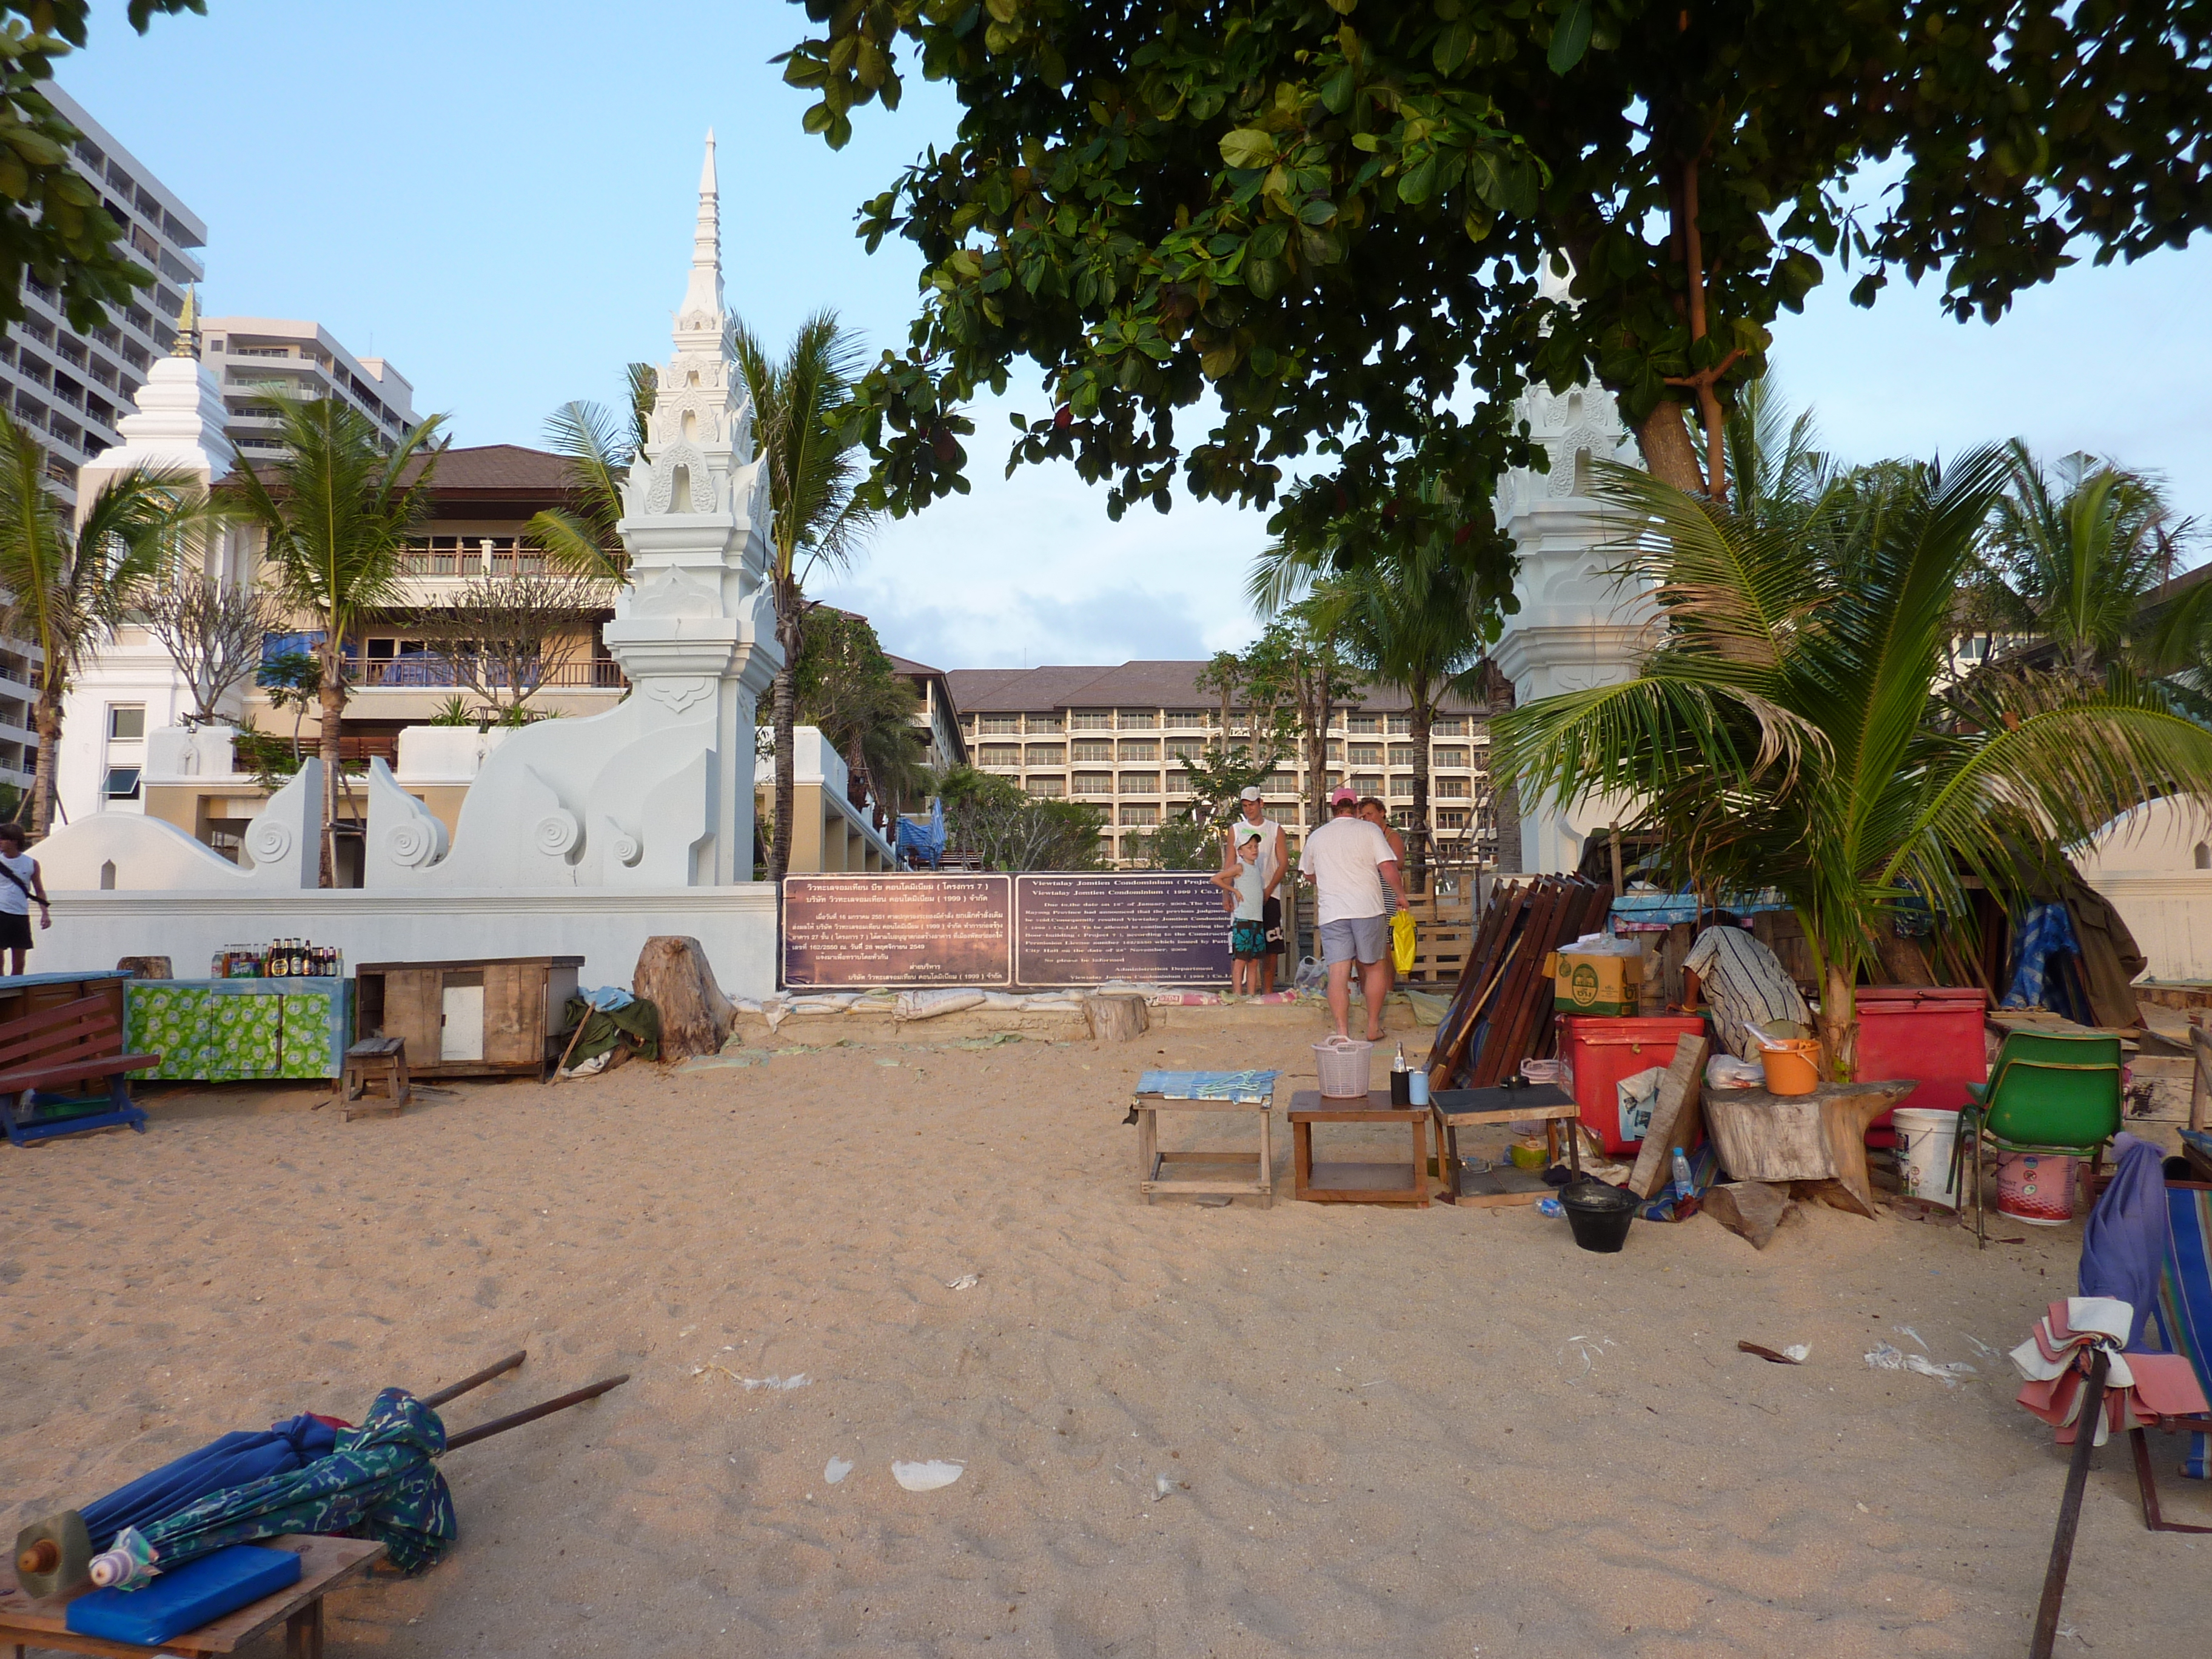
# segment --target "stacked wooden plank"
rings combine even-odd
[[[1493,1086],[1517,1073],[1523,1060],[1553,1053],[1553,981],[1542,972],[1547,956],[1604,925],[1613,896],[1611,885],[1566,876],[1543,876],[1499,888],[1485,912],[1467,957],[1450,1007],[1438,1026],[1428,1062],[1431,1089]]]

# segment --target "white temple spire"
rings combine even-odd
[[[724,311],[724,293],[720,255],[719,199],[714,137],[711,128],[707,136],[700,185],[692,266],[678,323],[679,329],[719,328]]]

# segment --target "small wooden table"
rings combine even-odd
[[[1427,1207],[1431,1201],[1427,1132],[1431,1113],[1422,1109],[1392,1108],[1386,1091],[1370,1091],[1364,1105],[1326,1100],[1317,1091],[1298,1091],[1293,1095],[1289,1115],[1294,1149],[1294,1198],[1304,1201],[1370,1203]],[[1313,1155],[1313,1126],[1317,1123],[1393,1123],[1410,1129],[1410,1162],[1347,1161],[1316,1164]]]
[[[1272,1099],[1249,1100],[1178,1097],[1155,1091],[1138,1091],[1132,1100],[1139,1133],[1139,1188],[1148,1205],[1159,1194],[1257,1196],[1266,1208],[1273,1208]],[[1258,1152],[1161,1152],[1158,1145],[1158,1115],[1161,1113],[1229,1112],[1256,1116],[1259,1133]],[[1170,1174],[1170,1166],[1227,1167],[1215,1178],[1173,1178]],[[1238,1178],[1231,1172],[1239,1169],[1253,1172],[1249,1178]]]
[[[362,1578],[385,1553],[385,1546],[373,1541],[313,1534],[287,1534],[263,1541],[268,1547],[289,1549],[301,1556],[301,1577],[295,1583],[194,1631],[180,1633],[157,1647],[74,1634],[65,1628],[66,1607],[77,1594],[37,1600],[25,1596],[15,1585],[12,1559],[0,1563],[0,1644],[13,1644],[15,1659],[24,1659],[27,1649],[44,1649],[104,1656],[181,1655],[196,1656],[230,1654],[284,1621],[287,1659],[323,1659],[323,1598],[330,1591]]]
[[[349,1121],[357,1115],[401,1113],[411,1095],[403,1037],[377,1036],[361,1039],[347,1049],[338,1087],[343,1105],[343,1117]],[[381,1101],[366,1098],[370,1085],[380,1085],[384,1092]]]
[[[1539,1178],[1506,1170],[1470,1174],[1463,1171],[1456,1136],[1460,1128],[1533,1120],[1545,1121],[1551,1157],[1555,1162],[1560,1124],[1565,1123],[1570,1162],[1576,1177],[1580,1178],[1579,1143],[1574,1126],[1580,1109],[1573,1097],[1557,1085],[1537,1085],[1435,1091],[1431,1106],[1438,1139],[1437,1173],[1443,1182],[1443,1201],[1477,1207],[1532,1204],[1556,1190]]]

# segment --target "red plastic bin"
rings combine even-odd
[[[1856,1074],[1863,1082],[1911,1079],[1919,1085],[1900,1104],[1924,1109],[1959,1110],[1970,1101],[1966,1085],[1984,1083],[1987,1075],[1984,1030],[1987,996],[1982,988],[1875,986],[1857,988],[1855,1003],[1860,1024]],[[1887,1112],[1871,1126],[1873,1131],[1889,1131],[1891,1117]],[[1876,1140],[1883,1145],[1894,1133]]]
[[[1581,1121],[1600,1140],[1607,1155],[1636,1152],[1642,1142],[1621,1138],[1617,1085],[1627,1077],[1654,1066],[1665,1067],[1672,1063],[1680,1036],[1706,1035],[1706,1024],[1701,1016],[1673,1015],[1621,1017],[1560,1016],[1557,1021],[1560,1034],[1559,1048],[1563,1065],[1562,1084],[1577,1100]]]

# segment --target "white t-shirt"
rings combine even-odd
[[[0,876],[0,915],[27,915],[31,902],[29,893],[12,881]],[[0,863],[4,863],[28,887],[35,887],[36,862],[26,854],[10,858],[0,854]]]
[[[1350,816],[1333,819],[1307,835],[1300,867],[1315,881],[1317,891],[1317,921],[1323,923],[1385,915],[1383,885],[1376,872],[1382,865],[1396,861],[1389,841],[1379,828]]]

